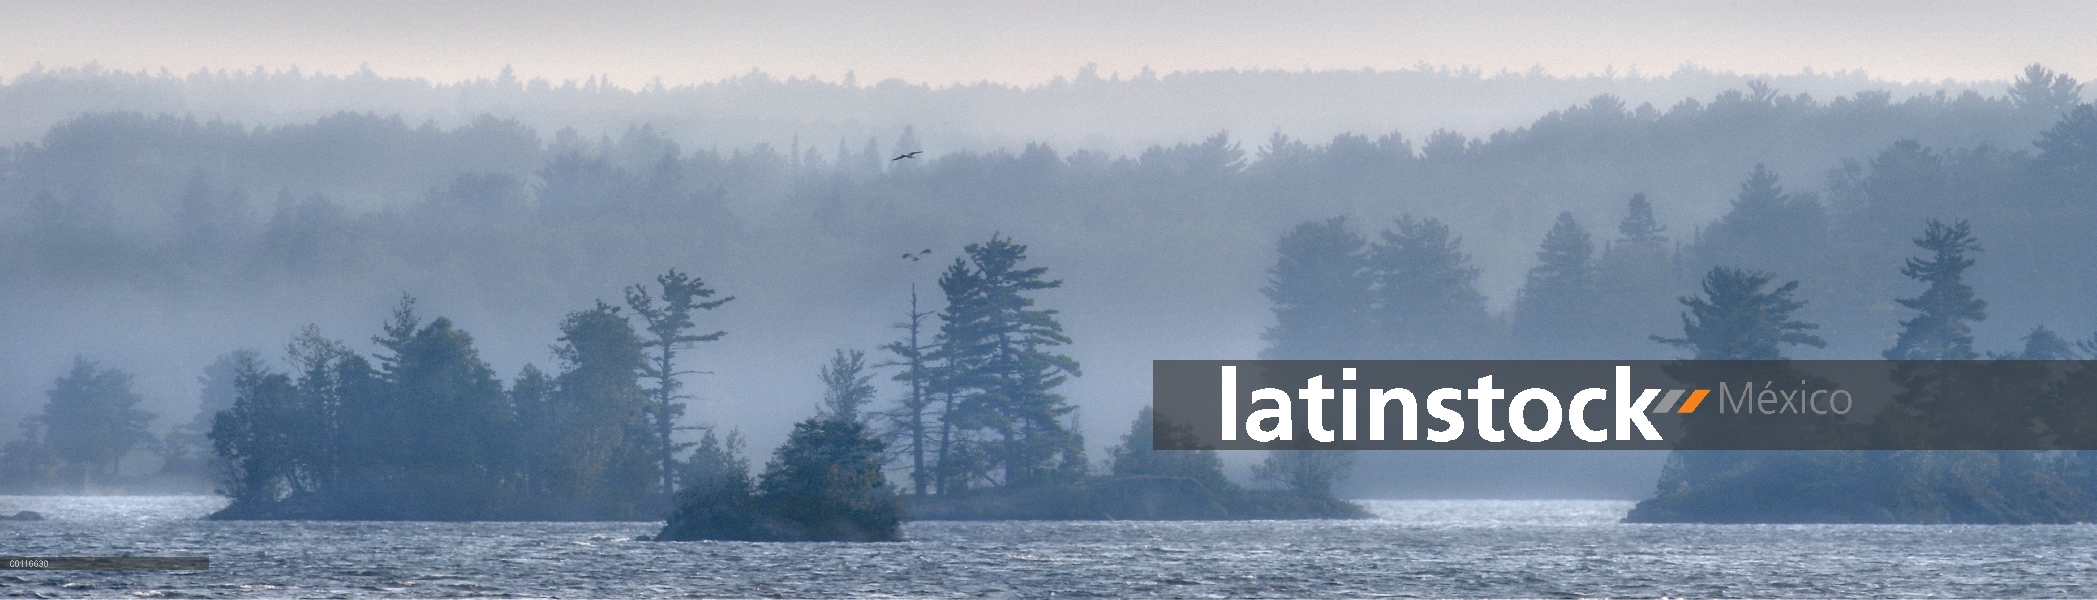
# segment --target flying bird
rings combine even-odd
[[[901,258],[913,261],[919,261],[923,255],[928,255],[933,251],[929,248],[917,253],[905,253],[901,255]]]
[[[913,151],[911,152],[905,153],[891,159],[891,162],[897,161],[908,158],[914,158],[923,152],[921,151]]]

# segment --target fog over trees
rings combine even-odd
[[[566,391],[627,381],[591,394],[630,397],[623,412],[591,416],[594,428],[652,433],[654,444],[605,477],[638,477],[640,494],[719,465],[664,468],[663,451],[694,443],[724,464],[730,431],[659,433],[683,425],[730,424],[756,448],[775,448],[824,394],[812,372],[839,348],[910,348],[871,359],[877,399],[858,414],[885,424],[912,382],[889,379],[937,340],[1001,335],[1013,348],[974,385],[1014,401],[977,413],[1007,477],[1055,478],[1101,455],[1132,411],[1146,402],[1150,359],[1306,357],[1353,343],[1362,357],[1668,358],[1686,354],[1648,337],[1681,335],[1681,297],[1703,294],[1716,267],[1776,289],[1826,347],[1788,347],[1794,358],[1878,358],[1932,297],[1901,270],[1925,221],[1964,222],[1987,258],[1949,276],[1986,302],[1986,320],[1953,314],[1979,352],[2023,349],[2038,327],[2078,341],[2097,331],[2097,249],[2087,244],[2097,226],[2097,115],[2072,79],[2036,67],[1992,88],[1898,86],[1836,75],[1756,80],[1667,102],[1624,100],[1727,79],[1689,69],[1663,79],[1598,80],[1454,73],[1229,73],[1087,76],[1037,87],[864,85],[753,77],[695,88],[631,90],[496,80],[441,86],[376,78],[226,73],[182,77],[77,71],[33,73],[6,85],[0,105],[50,128],[0,153],[0,380],[0,423],[33,416],[76,356],[127,374],[167,448],[193,448],[209,422],[198,406],[232,407],[225,378],[280,377],[249,386],[289,398],[346,373],[403,383],[418,355],[476,374],[440,391],[465,406],[557,406]],[[1265,106],[1335,93],[1342,118],[1363,118],[1381,87],[1442,89],[1423,106],[1546,91],[1582,94],[1497,131],[1402,133],[1422,124],[1275,121],[1216,133],[1198,114],[1100,141],[1041,134],[1143,120],[1198,93],[1221,105]],[[1048,267],[1056,284],[997,266],[999,239],[1024,241],[1026,264]],[[953,474],[910,476],[908,460],[891,463],[892,481],[936,487]],[[673,268],[703,277],[718,297],[655,278]],[[695,328],[635,310],[692,305]],[[1057,310],[1049,319],[996,290],[1023,290]],[[638,498],[574,498],[580,507],[616,512]],[[979,306],[946,304],[956,285],[989,293]],[[389,110],[334,113],[306,95]],[[404,292],[417,298],[415,315],[444,315],[426,323],[394,312]],[[595,372],[692,373],[638,383]],[[888,451],[926,452],[924,440],[888,437]],[[1014,111],[1010,127],[994,112],[1035,104],[1078,114]],[[667,113],[672,106],[717,107],[712,118]],[[921,338],[889,326],[918,314]],[[457,447],[426,450],[494,457],[495,449]],[[648,280],[647,298],[620,292]]]

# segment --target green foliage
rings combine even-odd
[[[797,527],[807,539],[831,541],[888,541],[899,538],[899,513],[881,470],[880,459],[884,444],[870,436],[864,423],[819,417],[798,423],[785,444],[776,450],[758,484],[772,515]]]
[[[1772,360],[1781,358],[1779,344],[1825,346],[1825,340],[1804,332],[1817,329],[1817,325],[1793,319],[1790,314],[1804,305],[1790,298],[1798,286],[1794,280],[1766,293],[1762,288],[1774,278],[1774,274],[1715,266],[1703,279],[1704,297],[1682,297],[1679,302],[1691,309],[1682,316],[1685,337],[1679,338],[1651,337],[1656,341],[1693,350],[1695,360]]]

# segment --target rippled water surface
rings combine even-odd
[[[1264,522],[920,522],[905,525],[908,542],[876,544],[657,543],[633,540],[657,528],[645,523],[216,522],[198,520],[221,501],[194,497],[0,497],[0,514],[33,509],[50,518],[41,522],[0,522],[0,555],[206,555],[212,560],[209,572],[0,572],[0,597],[782,597],[977,596],[1004,597],[1341,597],[1800,596],[2097,597],[2097,526],[1754,526],[1640,525],[1616,523],[1630,503],[1598,501],[1368,502],[1380,520]]]

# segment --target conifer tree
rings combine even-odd
[[[1482,270],[1469,264],[1471,258],[1461,251],[1461,242],[1442,221],[1401,215],[1368,251],[1368,272],[1374,299],[1368,328],[1356,328],[1376,336],[1379,352],[1385,357],[1418,359],[1474,357],[1484,352],[1481,333],[1493,329],[1485,310],[1485,299],[1474,286]]]
[[[1632,196],[1628,204],[1628,214],[1620,223],[1618,228],[1623,242],[1639,244],[1655,244],[1665,242],[1666,238],[1663,234],[1665,227],[1658,224],[1653,212],[1652,205],[1642,191]]]
[[[1594,326],[1598,308],[1595,304],[1596,286],[1592,261],[1594,246],[1588,233],[1573,218],[1570,212],[1563,212],[1542,242],[1537,256],[1540,263],[1531,269],[1515,305],[1515,334],[1526,355],[1566,358],[1590,358],[1596,332]]]
[[[1741,186],[1729,212],[1700,232],[1689,251],[1703,265],[1816,274],[1830,256],[1827,215],[1817,196],[1810,194],[1787,194],[1779,183],[1779,175],[1759,163]]]
[[[876,391],[870,383],[872,375],[867,373],[864,353],[860,351],[838,349],[827,365],[819,371],[819,379],[826,385],[819,414],[828,418],[857,422],[863,422],[862,408],[873,400]]]
[[[1762,290],[1775,276],[1770,273],[1716,266],[1703,278],[1704,297],[1682,297],[1679,301],[1691,310],[1682,315],[1684,338],[1650,337],[1655,341],[1693,350],[1695,360],[1774,360],[1782,358],[1779,346],[1786,344],[1825,347],[1825,340],[1805,332],[1816,329],[1818,325],[1793,319],[1790,314],[1804,305],[1790,297],[1800,284],[1794,280],[1768,292]]]
[[[2074,360],[2079,357],[2074,345],[2041,324],[2023,338],[2024,345],[2022,350],[2013,356],[2018,359],[2027,360]]]
[[[1897,300],[1901,305],[1921,312],[1917,316],[1901,322],[1901,330],[1894,347],[1882,353],[1888,360],[1967,360],[1979,357],[1973,348],[1970,324],[1984,319],[1986,302],[1975,297],[1973,289],[1962,281],[1962,273],[1975,263],[1967,254],[1981,250],[1964,219],[1948,225],[1931,218],[1922,237],[1913,242],[1929,254],[1926,258],[1909,258],[1902,270],[1903,275],[1930,285],[1919,297]]]
[[[1055,389],[1080,371],[1076,361],[1051,349],[1070,343],[1052,309],[1037,309],[1030,292],[1061,287],[1062,281],[1045,280],[1046,267],[1024,267],[1026,247],[995,236],[988,242],[966,246],[967,261],[957,261],[940,283],[948,293],[948,309],[943,312],[940,353],[945,365],[944,383],[963,400],[949,419],[962,428],[984,430],[997,438],[981,447],[1000,470],[1007,485],[1030,484],[1084,470],[1082,439],[1061,420],[1074,409]]]
[[[682,400],[689,398],[679,393],[683,385],[679,376],[696,373],[688,368],[680,368],[677,360],[679,351],[700,342],[716,341],[725,336],[725,330],[702,334],[689,333],[696,326],[692,318],[695,310],[712,310],[734,300],[733,296],[708,301],[716,292],[705,285],[703,281],[672,269],[656,279],[661,291],[660,307],[644,285],[630,286],[626,291],[627,306],[642,318],[647,335],[643,344],[650,353],[642,374],[654,382],[654,388],[645,390],[650,400],[647,414],[654,433],[660,493],[667,497],[675,489],[676,452],[690,445],[676,443],[672,437],[686,408]]]
[[[209,437],[220,460],[219,493],[231,498],[235,507],[256,507],[277,502],[288,490],[288,481],[295,469],[287,422],[291,419],[296,392],[292,381],[283,374],[269,372],[250,356],[239,363],[235,386],[237,393],[233,406],[217,414]]]
[[[1365,256],[1366,240],[1346,224],[1344,217],[1302,223],[1279,239],[1277,263],[1268,271],[1268,285],[1261,291],[1272,302],[1276,323],[1262,335],[1268,344],[1260,357],[1268,359],[1359,359],[1379,357],[1362,331],[1370,318],[1371,296]]]
[[[772,517],[789,525],[792,539],[827,541],[885,541],[899,538],[900,510],[885,480],[879,461],[885,446],[869,434],[863,423],[819,416],[797,423],[787,442],[777,449],[758,482],[763,504]]]
[[[395,403],[401,408],[398,422],[405,446],[405,504],[429,511],[421,514],[426,518],[459,519],[475,518],[493,511],[508,477],[502,460],[509,455],[507,445],[514,426],[508,400],[491,367],[481,360],[469,334],[454,327],[449,319],[440,316],[408,336],[385,361],[391,368],[383,375]],[[403,331],[414,321],[410,318],[388,326]]]
[[[1651,204],[1642,192],[1629,199],[1626,216],[1618,224],[1619,237],[1609,244],[1594,265],[1594,320],[1590,329],[1592,358],[1632,359],[1646,357],[1655,350],[1648,339],[1635,332],[1661,330],[1670,325],[1667,315],[1674,312],[1672,299],[1677,281],[1674,256],[1667,244],[1664,227],[1659,225]]]

